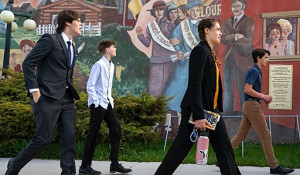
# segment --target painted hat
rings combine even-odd
[[[168,11],[177,9],[178,7],[174,2],[170,1],[169,2],[168,1],[166,5],[168,6]]]
[[[35,42],[31,40],[25,39],[21,41],[20,44],[20,49],[21,49],[26,45],[31,46],[29,47],[34,47],[35,46]]]
[[[196,6],[202,6],[205,4],[200,0],[188,0],[187,4],[185,5],[185,9],[189,10],[190,9]]]
[[[246,4],[247,6],[247,2],[244,0],[232,0],[232,3],[236,1],[238,1],[242,3],[242,4]]]
[[[164,1],[160,0],[155,2],[154,1],[152,8],[153,9],[148,9],[147,11],[157,10],[160,9],[164,9],[168,7]]]

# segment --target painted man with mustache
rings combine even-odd
[[[240,113],[244,102],[243,94],[245,80],[248,69],[253,63],[251,56],[253,35],[255,26],[253,19],[243,14],[247,4],[245,0],[232,0],[232,5],[231,3],[232,11],[234,16],[224,21],[222,28],[222,34],[223,32],[222,40],[222,44],[226,45],[226,49],[224,55],[224,113],[232,115],[234,111],[234,90],[235,82],[238,90],[240,111]]]

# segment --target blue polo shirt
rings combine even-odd
[[[262,80],[262,72],[258,65],[257,64],[253,64],[255,65],[249,70],[247,74],[245,83],[251,84],[252,85],[252,89],[255,90],[255,91],[260,93],[261,92]],[[247,99],[251,98],[252,99],[258,99],[259,101],[259,98],[256,98],[249,95],[245,93],[244,94],[244,98]]]

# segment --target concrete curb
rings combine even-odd
[[[19,175],[59,175],[61,172],[59,160],[48,160],[34,159],[27,164],[21,171]],[[201,174],[210,175],[220,175],[219,168],[213,165],[207,165],[205,166],[193,164],[181,164],[175,172],[174,175],[197,175]],[[160,162],[127,162],[121,161],[120,163],[127,168],[132,168],[133,172],[130,175],[153,175],[160,164]],[[243,175],[269,175],[269,167],[259,167],[243,166],[239,166],[240,170]],[[102,175],[110,175],[109,171],[110,161],[93,161],[93,168],[102,172]],[[10,158],[0,158],[0,174],[5,174],[7,164]],[[82,160],[76,160],[76,169],[77,173]],[[300,169],[297,169],[289,175],[300,175]]]

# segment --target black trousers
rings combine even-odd
[[[46,96],[42,95],[37,103],[34,102],[32,97],[30,98],[32,107],[36,118],[36,132],[35,137],[15,158],[11,160],[8,166],[8,171],[16,174],[31,160],[35,157],[47,147],[52,141],[55,130],[56,124],[60,133],[61,139],[61,146],[60,165],[62,169],[62,175],[69,174],[75,175],[76,172],[75,167],[75,162],[74,158],[75,150],[75,129],[76,111],[76,107],[73,98],[69,94],[67,90],[65,95],[62,99],[58,100],[50,98]]]
[[[182,120],[176,137],[172,145],[161,164],[156,171],[155,175],[172,175],[173,173],[182,162],[189,152],[192,147],[194,143],[190,141],[190,135],[193,130],[194,125],[188,123],[191,112],[189,109],[182,109]],[[231,145],[224,121],[222,117],[218,123],[215,131],[209,131],[209,140],[212,147],[216,155],[222,175],[239,175],[241,174],[235,162],[234,154]]]
[[[100,127],[103,120],[104,119],[109,129],[109,133],[111,148],[110,157],[108,158],[112,161],[118,161],[118,151],[120,142],[121,132],[120,124],[118,120],[117,119],[115,112],[112,108],[111,104],[109,104],[107,109],[105,109],[99,105],[96,109],[94,104],[93,103],[90,107],[90,119],[89,128],[86,141],[85,142],[84,154],[83,157],[81,167],[85,168],[86,167],[90,165],[91,165],[93,157],[97,143],[97,137],[99,134]]]

